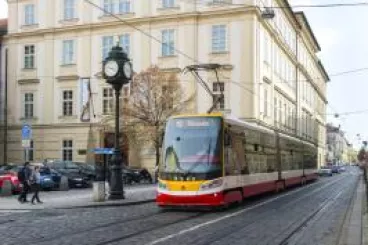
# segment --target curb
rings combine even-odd
[[[89,208],[99,208],[110,207],[129,206],[134,206],[143,204],[150,203],[154,202],[156,199],[154,198],[152,199],[148,199],[139,201],[135,201],[120,203],[106,203],[102,202],[94,204],[86,205],[82,205],[65,207],[61,207],[49,208],[52,209],[58,209],[56,210],[65,209],[70,209]]]
[[[110,207],[129,206],[134,206],[153,202],[157,199],[154,198],[153,199],[149,199],[138,201],[133,201],[121,203],[105,203],[103,202],[99,203],[95,203],[87,205],[70,206],[60,207],[39,208],[29,209],[31,208],[24,208],[12,209],[6,208],[8,209],[1,209],[0,207],[0,211],[7,211],[11,212],[22,211],[30,211],[51,210],[69,210],[73,209],[90,208],[102,208],[106,207],[106,208]]]

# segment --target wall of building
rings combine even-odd
[[[162,1],[156,0],[147,1],[141,0],[132,1],[131,12],[119,16],[130,24],[125,25],[83,1],[77,2],[75,19],[65,20],[62,12],[63,6],[62,1],[30,0],[19,1],[9,0],[9,34],[4,42],[9,49],[10,65],[9,73],[10,81],[9,92],[12,96],[10,106],[9,123],[13,126],[10,132],[10,149],[12,162],[22,160],[22,151],[19,139],[19,129],[23,123],[31,123],[35,128],[35,155],[38,160],[45,157],[59,158],[61,143],[64,137],[71,138],[75,141],[75,150],[86,148],[87,142],[86,134],[89,124],[80,122],[81,110],[81,80],[86,77],[90,79],[96,117],[90,121],[97,124],[105,117],[102,104],[103,98],[103,89],[108,87],[101,78],[103,37],[114,36],[114,44],[122,34],[130,34],[130,55],[135,72],[139,72],[154,64],[164,69],[178,71],[188,65],[199,63],[213,63],[230,64],[232,68],[220,72],[220,81],[225,83],[225,109],[229,109],[233,115],[246,120],[253,120],[313,142],[319,146],[319,151],[324,157],[325,103],[323,97],[325,93],[325,78],[317,62],[315,44],[310,41],[308,30],[300,27],[293,14],[287,9],[275,9],[276,17],[272,20],[262,19],[258,8],[240,7],[236,5],[203,5],[181,0],[174,8],[162,9]],[[185,91],[189,94],[194,93],[198,96],[192,110],[204,113],[212,104],[212,98],[198,85],[190,74],[180,76]],[[212,29],[213,25],[224,25],[226,29],[226,49],[219,52],[212,52]],[[161,30],[173,29],[176,50],[172,56],[161,56]],[[66,40],[73,40],[76,46],[74,63],[66,65],[62,63],[62,43]],[[71,116],[62,116],[62,98],[64,89],[73,91],[73,112]],[[25,45],[35,44],[35,69],[24,69],[24,53]],[[34,117],[24,118],[24,98],[26,93],[34,93]],[[24,9],[27,4],[35,4],[35,23],[31,25],[24,25]],[[145,165],[152,161],[155,152],[145,151],[140,158],[134,158],[134,162],[140,161]],[[209,82],[210,88],[216,80],[214,74],[202,73],[204,80]],[[233,0],[234,3],[253,4],[257,1],[245,0]],[[73,160],[82,160],[83,156],[75,154]],[[278,5],[277,0],[266,4]],[[100,1],[96,0],[94,4],[101,5]],[[124,95],[129,97],[129,88]],[[318,80],[314,77],[324,77]]]

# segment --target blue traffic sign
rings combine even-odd
[[[114,153],[114,148],[96,148],[91,151],[94,152],[96,154],[100,154],[113,155]]]
[[[30,125],[25,124],[24,126],[23,124],[22,131],[22,140],[27,140],[31,139],[32,130]]]

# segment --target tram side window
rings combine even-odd
[[[277,171],[276,170],[276,156],[274,155],[268,155],[267,158],[267,171],[268,173],[273,172]]]
[[[231,133],[231,144],[227,149],[227,159],[225,167],[226,171],[226,175],[237,175],[241,173],[242,168],[245,164],[245,161],[244,150],[242,142],[242,138],[236,135]]]
[[[287,171],[290,170],[289,161],[289,156],[286,154],[282,154],[281,157],[281,161],[282,169],[283,171]]]
[[[259,155],[259,173],[267,173],[267,156],[263,155]]]
[[[250,174],[259,173],[259,166],[258,157],[257,155],[249,154],[247,156],[247,160],[249,168],[249,172]]]

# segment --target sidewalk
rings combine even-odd
[[[363,240],[363,208],[365,204],[365,185],[363,181],[363,176],[361,176],[358,183],[357,188],[348,212],[344,223],[342,232],[341,239],[338,244],[341,245],[361,245]]]
[[[40,192],[40,197],[44,204],[33,205],[28,203],[20,204],[17,200],[17,196],[5,197],[0,197],[0,211],[11,210],[31,210],[54,209],[90,208],[94,207],[115,206],[135,205],[144,203],[153,202],[155,198],[156,185],[145,185],[143,186],[131,186],[125,187],[125,199],[121,200],[107,200],[104,202],[94,202],[92,189],[75,189],[67,191]],[[32,198],[30,193],[28,199]]]

